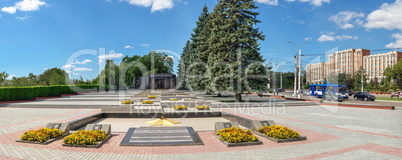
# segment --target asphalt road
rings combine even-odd
[[[386,106],[394,106],[399,108],[402,109],[402,101],[390,101],[380,100],[370,101],[354,100],[353,95],[348,98],[349,99],[344,99],[344,101],[340,103],[349,104],[361,104],[359,105],[365,104],[369,105]],[[293,92],[287,91],[286,92],[282,92],[278,93],[287,97],[292,97]],[[321,100],[321,99],[311,96],[302,96],[299,98],[306,99]],[[389,97],[390,99],[390,95],[374,95],[377,97]]]

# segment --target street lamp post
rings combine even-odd
[[[303,44],[310,43],[312,42],[304,42],[299,45],[298,45],[296,49],[295,64],[295,79],[294,92],[293,96],[296,97],[296,94],[299,99],[300,97],[301,79],[300,68],[301,70],[301,52],[302,52],[300,48]],[[291,44],[295,47],[296,47],[296,45],[290,41],[286,41]]]

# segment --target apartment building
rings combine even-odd
[[[380,80],[385,77],[384,76],[383,74],[386,69],[387,68],[396,64],[402,57],[402,52],[394,51],[386,53],[372,55],[366,56],[364,57],[363,68],[367,77],[368,80],[372,80],[376,77]]]
[[[306,66],[307,84],[321,83],[325,80],[328,75],[334,73],[344,73],[348,74],[353,75],[357,72],[362,68],[365,70],[365,73],[369,80],[376,78],[380,79],[384,78],[383,73],[386,68],[395,64],[402,58],[402,52],[395,51],[381,54],[370,55],[370,50],[362,49],[348,49],[339,51],[334,54],[328,55],[328,62],[317,63],[313,64],[309,64]]]

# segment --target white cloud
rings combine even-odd
[[[330,0],[298,0],[301,2],[308,2],[317,7],[323,6],[321,5],[324,3],[330,3]],[[297,0],[286,0],[284,1],[290,2],[294,2]]]
[[[123,1],[127,1],[129,4],[139,6],[147,7],[151,7],[151,13],[155,12],[156,11],[162,11],[166,9],[170,9],[173,8],[174,5],[173,0],[125,0]]]
[[[308,41],[312,39],[311,37],[306,37],[304,40]]]
[[[100,63],[104,62],[106,59],[120,58],[124,56],[122,53],[114,53],[110,54],[102,55],[98,56],[99,62]]]
[[[40,7],[43,6],[47,5],[46,2],[38,0],[21,0],[23,1],[16,2],[14,6],[8,7],[4,7],[1,9],[4,13],[5,12],[12,14],[16,13],[17,10],[22,11],[35,11],[39,10]]]
[[[63,66],[60,68],[67,70],[72,70],[70,69],[75,68],[77,67],[71,64],[67,64]]]
[[[324,34],[322,35],[316,40],[322,42],[328,41],[343,40],[356,40],[360,37],[356,36],[344,35],[338,35],[336,36],[332,34]],[[334,32],[330,32],[328,33],[332,33]]]
[[[321,34],[334,35],[335,33],[331,31],[329,32],[320,32]]]
[[[5,79],[11,80],[14,76],[15,77],[17,76],[14,74],[12,74],[10,75]]]
[[[76,61],[71,64],[84,64],[92,62],[91,60],[87,59],[86,59],[82,61],[81,62],[76,60]]]
[[[317,40],[321,42],[328,41],[335,41],[335,38],[334,37],[330,35],[324,35],[326,34],[322,35],[317,39]]]
[[[356,36],[345,35],[341,35],[339,36],[335,36],[334,35],[335,39],[340,40],[356,40],[360,37]]]
[[[42,6],[46,5],[46,2],[41,1],[37,0],[22,0],[24,1],[17,2],[15,5],[16,8],[21,11],[34,11],[39,10],[39,7]]]
[[[274,6],[278,5],[278,0],[255,0],[256,2],[265,4],[270,5],[276,5]]]
[[[395,29],[397,29],[402,30],[402,4],[402,0],[396,0],[395,3],[390,4],[386,3],[382,4],[383,5],[379,9],[372,12],[366,17],[367,23],[363,26],[369,29],[376,28],[382,28],[390,30]]]
[[[19,16],[17,16],[16,19],[21,20],[25,20],[29,18],[30,17],[26,15],[21,17]]]
[[[123,48],[128,49],[130,49],[135,48],[129,45],[127,45]]]
[[[147,44],[143,43],[145,44],[140,44],[140,46],[147,48],[151,45],[149,44]]]
[[[395,33],[397,34],[393,34],[392,37],[397,40],[394,42],[392,42],[386,45],[385,47],[390,48],[402,48],[402,33]]]
[[[2,10],[1,11],[12,14],[16,13],[17,9],[14,7],[4,7],[0,9]]]
[[[76,76],[81,75],[78,73],[71,73]]]
[[[73,71],[92,71],[92,69],[90,68],[74,68]]]
[[[350,22],[354,19],[356,19],[356,21],[355,22],[359,24],[360,23],[361,25],[361,20],[358,18],[364,18],[366,14],[353,12],[347,11],[343,11],[341,12],[340,12],[336,15],[330,17],[329,20],[334,22],[335,23],[342,29],[349,29],[354,28],[354,25]]]

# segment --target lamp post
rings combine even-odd
[[[300,80],[301,76],[300,72],[301,66],[301,52],[302,52],[300,48],[303,44],[310,43],[312,42],[304,42],[299,45],[298,45],[296,49],[295,64],[295,78],[294,93],[293,95],[295,98],[297,93],[297,97],[300,98],[300,94],[301,82]],[[295,47],[296,47],[296,45],[290,41],[286,41],[291,44]]]

